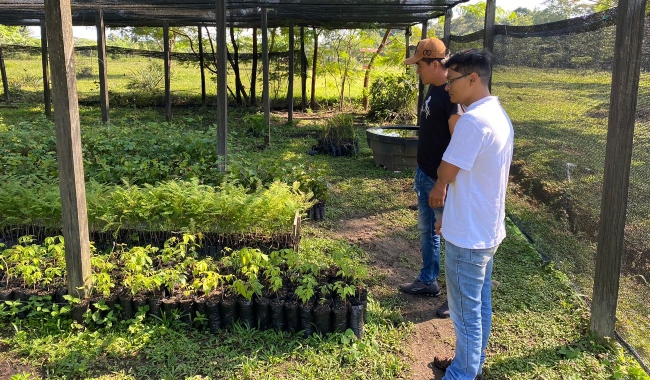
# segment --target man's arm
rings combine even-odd
[[[454,130],[454,129],[458,120],[459,120],[461,115],[455,114],[453,114],[449,117],[448,122],[450,134],[452,134],[453,136]]]
[[[440,165],[437,172],[438,177],[433,188],[430,193],[428,199],[430,207],[437,208],[442,207],[444,204],[448,184],[454,182],[458,173],[460,168],[443,160]]]

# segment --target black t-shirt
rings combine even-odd
[[[448,93],[445,89],[445,85],[438,86],[430,85],[427,94],[424,99],[420,113],[420,123],[417,159],[418,166],[425,174],[434,179],[437,179],[437,170],[442,160],[442,157],[450,141],[451,137],[448,121],[451,115],[463,113],[463,108],[460,106],[451,102]]]

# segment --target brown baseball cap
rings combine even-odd
[[[441,40],[437,38],[427,38],[419,41],[414,55],[404,60],[404,64],[410,65],[411,64],[415,64],[424,58],[437,58],[442,59],[446,58],[447,54],[447,48]]]

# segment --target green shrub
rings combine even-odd
[[[353,142],[356,138],[353,115],[349,114],[339,114],[329,119],[328,119],[322,132],[321,139],[328,142],[336,144],[341,144],[351,142]]]
[[[368,114],[370,118],[377,121],[398,122],[411,123],[415,116],[414,111],[414,107],[417,96],[417,82],[413,76],[406,74],[392,74],[377,79],[373,83],[370,90],[370,110]]]
[[[156,90],[164,78],[164,68],[162,63],[151,60],[145,69],[141,69],[136,71],[132,71],[134,77],[129,82],[127,86],[129,90],[148,92]]]

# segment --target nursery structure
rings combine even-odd
[[[216,25],[218,29],[219,60],[218,91],[218,124],[220,131],[217,141],[219,155],[226,157],[225,29],[226,25],[262,27],[264,46],[267,26],[371,27],[380,26],[406,27],[444,14],[460,1],[332,1],[325,4],[318,1],[278,1],[271,4],[261,1],[231,1],[205,2],[191,1],[180,4],[167,1],[133,2],[72,2],[72,11],[68,2],[48,2],[45,7],[40,2],[0,0],[0,23],[10,25],[46,25],[52,71],[57,112],[55,116],[60,157],[61,192],[64,200],[64,224],[68,244],[72,245],[70,263],[79,263],[68,268],[78,276],[69,276],[72,286],[78,286],[84,272],[83,254],[86,249],[84,233],[85,197],[83,193],[83,170],[79,156],[78,117],[76,105],[74,76],[65,65],[72,55],[70,24],[98,24],[99,55],[105,54],[101,47],[105,40],[103,30],[106,25],[143,25],[168,27],[172,25]],[[490,49],[498,48],[500,38],[510,40],[538,35],[547,36],[557,33],[585,33],[607,25],[616,25],[616,37],[613,47],[611,95],[609,103],[603,186],[597,237],[596,269],[592,307],[592,330],[601,336],[613,336],[623,245],[625,234],[634,130],[640,72],[645,0],[621,0],[618,7],[605,12],[540,28],[532,27],[499,27],[494,25],[495,0],[488,0],[484,30],[470,37],[454,38],[446,24],[445,37],[453,52],[473,40]],[[102,107],[108,112],[106,81],[102,76]],[[548,61],[558,56],[554,46],[544,56]],[[566,161],[566,172],[570,182],[571,163]],[[595,58],[598,52],[593,51],[581,58]],[[520,53],[523,61],[531,58]],[[264,111],[268,122],[268,104]],[[266,86],[269,72],[265,71]],[[510,42],[515,50],[518,44]],[[216,9],[213,13],[204,9]]]

